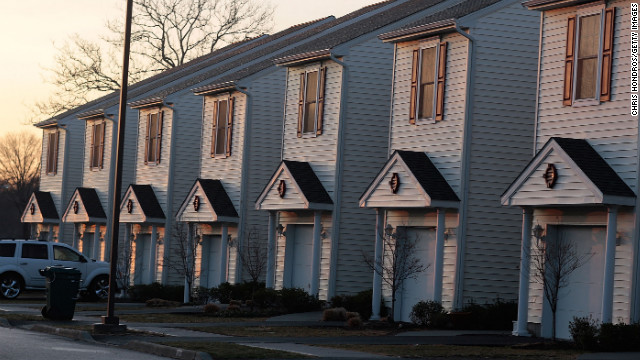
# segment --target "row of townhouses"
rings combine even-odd
[[[632,4],[626,0],[390,0],[368,6],[339,18],[329,17],[231,45],[129,87],[120,227],[121,250],[130,251],[131,284],[180,284],[185,280],[168,266],[178,255],[180,225],[199,245],[195,254],[200,286],[213,287],[225,281],[236,283],[247,279],[238,250],[256,240],[266,251],[265,285],[272,288],[299,287],[323,299],[373,288],[374,317],[379,316],[380,295],[388,303],[392,292],[364,261],[364,256],[382,257],[386,233],[393,232],[415,240],[414,252],[428,269],[415,279],[409,279],[399,291],[395,317],[407,322],[412,306],[420,300],[435,300],[452,310],[472,301],[519,300],[514,334],[550,336],[552,313],[535,274],[532,254],[544,243],[570,239],[579,253],[590,255],[584,266],[572,275],[558,302],[558,337],[568,338],[568,324],[574,316],[590,315],[604,322],[632,322],[640,320],[638,179],[639,171],[639,117],[630,115]],[[110,94],[36,125],[43,130],[42,181],[23,212],[22,221],[32,224],[32,237],[71,243],[90,257],[107,259],[118,110],[118,94]]]

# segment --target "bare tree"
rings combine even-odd
[[[552,339],[556,341],[556,319],[557,309],[560,297],[560,290],[569,285],[570,275],[588,262],[594,253],[579,253],[575,244],[572,240],[558,236],[554,239],[546,239],[542,237],[532,246],[531,267],[534,281],[535,281],[543,286],[545,298],[549,304],[552,312]]]
[[[272,28],[273,8],[268,2],[255,0],[135,0],[132,22],[130,70],[129,81],[134,83],[158,72],[181,65],[190,60],[210,52],[226,44],[263,34]],[[107,21],[106,27],[109,33],[98,42],[89,41],[76,34],[60,47],[54,60],[55,66],[49,70],[51,77],[46,79],[58,88],[49,99],[36,103],[33,109],[34,116],[43,115],[52,116],[63,111],[76,107],[101,94],[119,90],[121,54],[124,27],[119,20]]]
[[[394,233],[392,228],[389,224],[382,235],[383,243],[383,253],[380,261],[363,253],[363,256],[367,265],[382,278],[383,282],[390,288],[392,297],[392,303],[391,312],[388,318],[390,322],[394,322],[395,306],[398,291],[407,279],[415,279],[421,273],[425,271],[430,265],[424,265],[421,260],[415,254],[416,245],[420,238],[409,239],[404,228],[397,228]]]
[[[131,266],[134,254],[133,253],[133,241],[134,236],[130,235],[128,239],[125,238],[122,242],[121,246],[119,247],[120,253],[118,256],[118,262],[116,272],[116,279],[118,287],[120,291],[120,297],[124,298],[131,284]]]
[[[188,228],[191,225],[181,222],[177,222],[173,225],[172,234],[172,243],[174,247],[172,250],[175,256],[168,256],[166,266],[184,277],[185,282],[184,297],[184,303],[189,303],[191,300],[191,296],[194,282],[197,278],[196,259],[197,250],[199,245],[198,239],[191,235]]]
[[[3,209],[3,213],[9,216],[13,226],[20,225],[20,214],[25,207],[33,191],[38,189],[40,177],[41,149],[41,143],[40,139],[31,133],[24,131],[15,133],[8,133],[0,138],[0,181],[2,184],[2,200],[7,201],[9,206],[1,205]],[[28,238],[28,229],[23,226],[22,233],[16,235]]]
[[[253,283],[257,284],[266,269],[267,261],[267,250],[260,238],[258,231],[253,227],[248,233],[246,241],[237,249],[242,263],[243,268],[251,278]]]

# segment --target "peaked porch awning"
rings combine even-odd
[[[588,140],[552,137],[543,147],[501,197],[502,205],[537,206],[552,206],[596,204],[621,205],[634,206],[636,195],[620,177],[590,144]]]
[[[78,223],[106,223],[106,215],[98,195],[94,188],[77,188],[73,194],[62,218],[63,222]]]
[[[261,210],[333,210],[333,201],[308,162],[303,162],[283,160],[269,182],[256,201],[256,209]]]
[[[458,208],[460,200],[449,184],[429,158],[424,152],[398,151],[394,152],[387,162],[359,200],[360,207],[373,208],[416,208],[435,207]]]
[[[21,222],[26,223],[59,223],[59,217],[52,196],[50,192],[35,191],[32,194],[21,217]]]
[[[165,216],[160,204],[151,185],[139,185],[131,184],[126,192],[121,203],[120,212],[120,222],[125,223],[165,223]]]
[[[240,220],[238,214],[230,198],[224,188],[221,180],[203,179],[197,179],[191,189],[188,195],[182,204],[176,216],[176,220],[184,222],[231,222],[236,223]]]

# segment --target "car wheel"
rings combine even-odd
[[[95,278],[92,282],[88,290],[90,297],[95,300],[105,300],[108,298],[109,284],[109,276],[102,275]]]
[[[0,293],[4,298],[9,299],[14,299],[19,296],[22,291],[23,286],[22,284],[22,280],[19,275],[13,274],[6,274],[0,277]]]

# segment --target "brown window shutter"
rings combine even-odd
[[[615,13],[615,8],[610,8],[605,10],[604,21],[604,29],[602,55],[601,82],[600,101],[611,101],[611,83],[612,63],[614,35]]]
[[[158,128],[157,133],[156,150],[155,148],[156,154],[156,163],[160,163],[161,159],[162,139],[162,133],[163,123],[164,111],[159,111],[158,118]]]
[[[53,169],[53,175],[57,174],[58,155],[59,143],[59,138],[60,132],[56,131],[53,136],[54,140],[54,150]]]
[[[316,135],[321,135],[323,130],[323,116],[324,112],[323,110],[324,106],[325,92],[326,77],[327,67],[325,66],[320,69],[318,81],[319,81],[319,88],[317,108],[317,116],[316,131]]]
[[[147,114],[147,124],[145,142],[145,150],[144,163],[148,165],[149,153],[150,149],[149,148],[150,136],[151,128],[150,130],[151,120],[151,114]]]
[[[215,153],[216,133],[217,123],[218,103],[220,103],[216,100],[217,101],[213,101],[212,123],[211,142],[211,157],[215,157]]]
[[[436,122],[443,120],[445,99],[445,84],[446,72],[447,50],[447,42],[440,43],[440,44],[437,72],[438,70],[437,79],[436,108],[435,117]]]
[[[226,156],[230,156],[231,154],[232,138],[232,130],[234,111],[234,107],[235,99],[234,97],[230,97],[228,104],[228,111],[227,128],[226,151]]]
[[[566,43],[565,66],[565,71],[563,95],[563,105],[568,106],[572,106],[573,84],[573,78],[574,60],[576,29],[576,16],[570,16],[567,21],[567,38]]]
[[[410,124],[416,124],[416,119],[417,108],[418,82],[419,78],[418,73],[419,67],[420,49],[413,49],[412,71],[411,80],[410,103],[410,109],[409,120]]]
[[[304,72],[300,74],[300,89],[299,93],[298,114],[298,120],[297,137],[302,137],[303,122],[304,114],[304,105],[305,83],[305,79],[306,73]]]
[[[99,165],[102,170],[104,166],[104,156],[105,136],[106,122],[102,122],[101,127],[101,131],[102,129],[100,136],[101,136],[100,141],[100,152]]]
[[[95,123],[91,125],[90,134],[91,138],[90,153],[90,169],[92,169],[97,165],[95,164],[94,163],[95,143],[96,140],[95,137],[96,132],[95,127],[96,129],[96,125]]]

